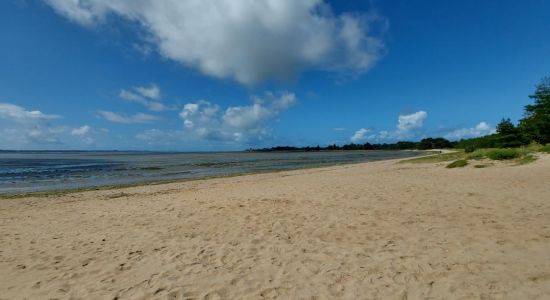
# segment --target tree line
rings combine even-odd
[[[543,145],[550,144],[550,77],[546,77],[537,85],[535,91],[529,98],[534,102],[524,107],[524,116],[516,125],[508,118],[503,118],[496,128],[497,133],[476,138],[459,140],[454,147],[469,150],[473,150],[477,148],[513,148],[529,144],[534,142]]]
[[[447,148],[452,148],[456,142],[452,142],[444,138],[427,138],[417,142],[405,141],[401,141],[394,143],[366,143],[362,144],[354,143],[347,144],[340,146],[335,144],[324,147],[316,146],[312,147],[310,146],[304,147],[278,146],[269,148],[255,149],[249,149],[249,151],[258,152],[296,151],[303,151],[307,152],[312,151],[326,151],[349,150],[423,150]]]
[[[340,146],[335,144],[324,147],[317,146],[313,147],[310,146],[304,147],[280,146],[260,149],[249,149],[249,151],[262,152],[285,151],[324,151],[347,150],[423,150],[449,148],[453,148],[466,149],[467,152],[480,148],[510,148],[522,146],[535,142],[544,145],[550,143],[550,77],[544,77],[536,87],[535,92],[528,97],[534,102],[524,107],[524,117],[519,120],[518,124],[514,124],[509,118],[503,118],[496,128],[496,133],[480,137],[467,139],[462,139],[458,141],[450,141],[442,137],[434,138],[425,138],[418,142],[406,141],[401,141],[394,143],[369,143],[361,144],[351,143]]]

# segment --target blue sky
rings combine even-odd
[[[279,1],[197,1],[9,0],[0,2],[0,149],[232,150],[279,145],[314,145],[415,140],[428,136],[442,136],[452,139],[489,134],[502,117],[519,119],[530,94],[540,79],[550,73],[550,4],[548,0],[515,1],[496,0],[478,1],[410,1],[406,0],[360,1],[283,0]]]

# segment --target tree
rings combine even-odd
[[[426,138],[422,140],[421,140],[418,145],[418,149],[420,150],[437,149],[450,148],[453,146],[451,142],[444,138]]]
[[[525,117],[520,120],[520,129],[525,137],[531,141],[535,141],[542,144],[550,143],[550,77],[545,77],[536,88],[535,93],[529,96],[529,98],[534,100],[534,103],[525,106]]]
[[[514,124],[513,124],[509,118],[505,119],[503,118],[499,124],[497,126],[496,130],[498,134],[506,135],[511,134],[515,134],[517,133],[517,129]]]
[[[508,117],[507,119],[502,119],[502,121],[498,124],[496,129],[498,134],[498,139],[497,143],[499,147],[518,147],[524,144],[523,139],[521,133],[515,125],[511,121]]]

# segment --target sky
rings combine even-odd
[[[453,140],[490,134],[502,118],[520,119],[530,94],[542,77],[550,75],[550,6],[547,0],[474,0],[452,1],[426,0],[340,1],[306,0],[7,0],[0,3],[0,149],[214,151],[290,145],[294,146],[414,141],[427,137],[443,137]]]

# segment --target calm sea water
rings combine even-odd
[[[2,151],[0,155],[0,193],[13,193],[96,187],[110,185],[121,185],[178,179],[201,178],[205,177],[277,170],[286,170],[317,166],[325,166],[415,156],[419,152],[399,151],[286,152],[255,153],[241,152],[192,153],[143,152],[77,152],[27,151]]]

